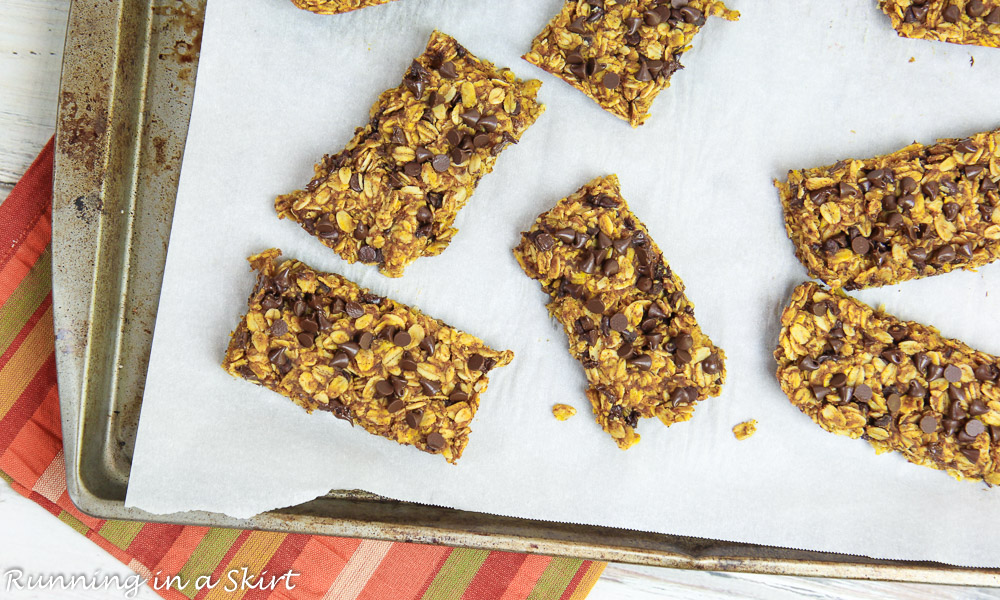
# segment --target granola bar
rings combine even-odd
[[[619,0],[615,2],[599,0],[566,0],[562,9],[534,40],[531,50],[523,59],[561,78],[597,102],[601,107],[637,127],[645,122],[654,99],[660,91],[669,87],[671,76],[682,67],[678,58],[691,47],[691,43],[709,16],[719,16],[734,22],[740,14],[716,0]]]
[[[630,210],[620,192],[618,177],[612,175],[594,180],[540,216],[513,252],[528,277],[538,280],[549,297],[548,312],[561,322],[569,339],[570,353],[583,365],[589,384],[586,392],[598,422],[623,450],[629,448],[641,439],[635,431],[639,418],[658,417],[666,426],[690,419],[697,401],[719,395],[726,373],[723,352],[703,333],[694,316],[693,304],[686,297],[681,279],[669,267],[643,224]]]
[[[924,39],[962,44],[979,45],[987,47],[1000,47],[1000,2],[994,0],[879,0],[880,7],[890,17],[893,26],[901,37]]]
[[[349,262],[377,264],[383,275],[401,277],[406,266],[421,256],[435,256],[445,249],[458,230],[452,226],[458,212],[467,202],[482,177],[491,171],[502,149],[516,142],[545,109],[535,99],[541,82],[518,80],[509,69],[498,69],[488,62],[477,58],[449,36],[435,31],[424,53],[413,62],[399,87],[385,91],[371,109],[371,121],[357,130],[354,138],[340,154],[328,155],[315,166],[315,176],[305,189],[278,197],[274,204],[280,218],[291,218]]]
[[[1000,198],[1000,129],[961,139],[945,139],[927,147],[916,143],[891,154],[866,160],[843,160],[831,166],[790,172],[786,182],[775,182],[784,209],[786,230],[796,249],[796,255],[812,276],[835,288],[856,289],[886,285],[947,272],[957,269],[973,269],[996,260],[1000,254],[1000,214],[994,213]]]
[[[299,8],[320,14],[336,14],[348,12],[366,7],[375,6],[387,3],[393,0],[291,0]]]
[[[901,321],[844,295],[833,293],[812,282],[798,286],[782,315],[779,345],[775,353],[778,380],[791,402],[827,431],[866,440],[879,452],[896,451],[915,464],[944,470],[957,479],[984,480],[991,484],[1000,483],[1000,389],[997,382],[1000,358],[970,348],[960,341],[945,338],[935,329],[918,323]]]
[[[371,433],[442,456],[449,462],[456,463],[468,442],[470,423],[477,411],[481,394],[487,390],[489,370],[509,364],[514,353],[490,349],[478,338],[455,329],[414,309],[374,294],[339,275],[319,272],[294,259],[276,263],[280,250],[271,249],[248,259],[258,273],[256,285],[248,301],[249,310],[233,332],[223,365],[229,373],[282,394],[311,413],[315,410],[332,412],[336,417],[358,424]]]

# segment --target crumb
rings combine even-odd
[[[577,412],[575,408],[571,406],[563,404],[557,404],[552,407],[552,412],[556,419],[560,421],[565,421],[574,416]]]
[[[756,431],[757,420],[752,419],[741,423],[733,427],[733,433],[737,440],[745,440],[752,436]]]
[[[911,56],[908,62],[910,63],[914,63],[916,58]]]
[[[973,67],[975,62],[975,60],[974,56],[970,56],[970,67]]]

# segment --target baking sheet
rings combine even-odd
[[[891,456],[877,457],[866,443],[826,434],[789,404],[773,378],[777,318],[790,290],[806,276],[785,236],[772,179],[794,168],[891,151],[913,140],[965,134],[997,127],[999,51],[898,39],[869,0],[799,3],[788,0],[730,3],[745,14],[738,24],[711,20],[644,128],[633,131],[573,89],[518,59],[562,0],[409,0],[331,18],[299,11],[282,0],[213,0],[209,5],[196,98],[175,216],[127,503],[156,513],[205,508],[239,517],[307,500],[336,488],[358,488],[405,500],[508,515],[899,559],[934,560],[969,566],[998,566],[1000,525],[981,516],[1000,507],[996,494]],[[218,365],[253,282],[243,258],[272,245],[320,269],[333,270],[517,353],[513,365],[494,372],[465,455],[458,466],[352,429],[328,415],[309,415],[279,396],[229,377]],[[456,222],[461,231],[444,255],[415,262],[403,279],[389,280],[364,265],[347,265],[292,223],[276,221],[272,197],[307,183],[314,160],[343,147],[379,92],[395,84],[435,27],[453,35],[478,55],[545,82],[540,95],[550,108],[517,146],[507,150]],[[622,453],[591,419],[581,370],[565,350],[565,337],[546,313],[538,284],[524,277],[509,251],[537,214],[596,175],[618,172],[625,194],[687,286],[703,328],[728,352],[729,381],[721,397],[700,404],[692,421],[666,429],[657,420],[640,423],[641,444]],[[987,291],[1000,280],[995,266],[857,295],[905,318],[921,319],[988,352],[1000,353],[1000,326],[980,317],[1000,307]],[[737,443],[729,429],[748,417],[761,422],[755,437]],[[557,401],[577,406],[581,415],[561,424],[548,412]]]

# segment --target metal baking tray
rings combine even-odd
[[[82,511],[96,517],[360,537],[525,552],[690,569],[993,586],[1000,586],[1000,570],[960,568],[935,563],[892,561],[597,527],[509,518],[399,502],[356,491],[336,491],[307,503],[241,520],[201,511],[158,516],[124,506],[175,196],[191,108],[206,0],[73,0],[70,13],[61,85],[55,166],[53,284],[58,370],[69,496]]]

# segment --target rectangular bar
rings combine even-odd
[[[468,442],[470,424],[478,409],[481,394],[487,390],[489,370],[511,363],[513,352],[492,350],[476,337],[457,330],[410,307],[376,295],[337,274],[318,272],[298,261],[275,262],[281,251],[272,249],[247,259],[258,273],[256,286],[248,301],[249,310],[234,331],[222,366],[233,375],[284,395],[308,411],[328,411],[379,436],[432,453],[441,453],[448,462],[456,463]]]
[[[890,17],[893,27],[901,37],[992,47],[1000,47],[1000,5],[982,0],[879,0],[880,8]]]
[[[785,183],[775,181],[784,210],[786,230],[796,249],[796,255],[812,276],[835,288],[858,289],[887,285],[948,272],[955,269],[973,269],[992,262],[1000,256],[1000,214],[994,210],[1000,201],[1000,129],[961,139],[944,139],[929,147],[916,143],[891,154],[866,160],[843,160],[829,167],[791,171]]]
[[[535,99],[541,82],[518,80],[509,69],[498,69],[488,62],[475,57],[448,35],[434,32],[425,52],[412,63],[399,87],[385,91],[371,109],[369,122],[357,130],[354,138],[340,154],[328,155],[315,166],[315,176],[305,189],[278,197],[274,204],[280,218],[291,218],[349,262],[377,264],[382,273],[391,277],[402,277],[405,267],[421,256],[438,256],[448,245],[458,230],[451,226],[483,176],[490,172],[503,148],[516,142],[545,109]]]
[[[532,48],[523,59],[559,77],[597,102],[602,108],[637,127],[646,121],[652,104],[659,92],[669,87],[671,76],[682,67],[679,56],[690,49],[692,41],[706,21],[706,16],[718,16],[735,22],[740,14],[725,7],[723,2],[715,0],[692,0],[685,2],[671,2],[667,0],[622,0],[614,3],[590,0],[566,0],[562,9],[533,41]]]
[[[724,353],[703,333],[694,316],[693,304],[686,298],[683,282],[670,268],[642,222],[628,209],[615,174],[594,180],[538,218],[513,252],[528,277],[538,280],[549,297],[548,312],[561,322],[569,339],[570,352],[583,366],[590,385],[586,392],[598,421],[622,449],[627,449],[641,439],[635,430],[639,418],[658,417],[666,426],[691,419],[696,402],[719,394],[726,375]]]
[[[1000,484],[1000,389],[997,384],[999,358],[973,349],[960,341],[944,338],[936,329],[912,321],[904,322],[845,295],[831,292],[810,281],[797,287],[782,315],[779,345],[775,352],[778,381],[791,402],[827,431],[869,441],[878,453],[897,451],[914,464],[944,470],[957,479],[985,480],[988,484]]]
[[[293,4],[302,9],[321,14],[338,14],[353,11],[363,8],[385,4],[394,0],[292,0]]]

